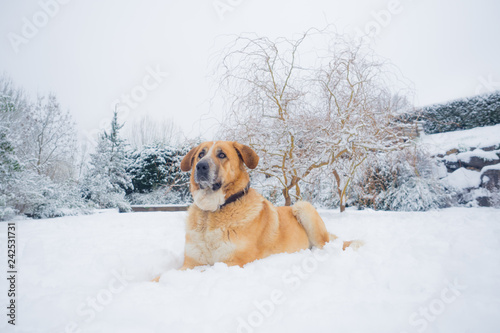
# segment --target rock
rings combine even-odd
[[[492,151],[498,149],[496,145],[494,145],[492,146],[484,147],[480,148],[484,151]]]
[[[460,162],[456,162],[444,161],[444,166],[445,164],[448,173],[451,173],[457,170],[461,167],[459,163]]]
[[[500,190],[500,181],[499,183],[500,175],[500,169],[490,169],[483,171],[480,177],[481,180],[480,187],[484,187],[490,191]]]
[[[463,161],[459,161],[459,162],[463,167],[476,169],[477,170],[481,170],[483,167],[491,165],[498,164],[500,160],[488,160],[478,156],[471,156],[468,162]]]
[[[442,154],[438,154],[437,156],[438,158],[442,158],[445,156]]]
[[[477,204],[481,207],[490,207],[492,206],[491,202],[490,197],[485,196],[481,196],[476,198]]]
[[[449,155],[458,153],[458,149],[454,148],[455,149],[452,149],[446,152],[446,155]]]

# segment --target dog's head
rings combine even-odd
[[[181,163],[181,171],[191,171],[190,189],[195,203],[200,209],[211,211],[215,211],[228,197],[245,189],[249,182],[249,176],[244,165],[253,170],[258,164],[259,158],[253,149],[245,145],[236,142],[222,141],[205,142],[190,150]]]

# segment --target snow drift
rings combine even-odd
[[[18,287],[18,319],[15,332],[331,332],[497,332],[500,322],[498,311],[500,307],[500,211],[489,208],[454,208],[438,211],[404,213],[349,210],[342,214],[326,210],[320,211],[330,232],[334,232],[342,239],[362,238],[367,244],[357,251],[341,249],[341,240],[330,243],[323,250],[313,249],[291,254],[279,254],[249,264],[242,268],[218,264],[187,271],[178,271],[183,259],[185,213],[138,213],[120,214],[110,211],[95,215],[17,222],[19,274]],[[0,324],[1,332],[14,332],[4,319]],[[1,279],[2,297],[6,296],[7,280]],[[6,227],[1,224],[0,239],[6,239]],[[148,282],[158,274],[163,274],[159,283]],[[6,272],[6,260],[2,260],[2,270]],[[1,299],[2,309],[6,308],[5,298]],[[6,245],[1,247],[5,257]]]

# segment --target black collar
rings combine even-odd
[[[243,190],[232,195],[221,205],[220,204],[219,209],[221,209],[225,206],[229,204],[234,202],[242,197],[246,194],[247,194],[250,188],[250,183],[248,183],[244,190]]]

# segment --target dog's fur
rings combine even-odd
[[[191,171],[190,188],[194,201],[187,214],[185,256],[182,269],[189,269],[202,265],[211,265],[217,262],[242,266],[253,261],[273,254],[286,252],[291,253],[314,246],[321,248],[331,239],[325,225],[318,213],[310,203],[300,201],[291,207],[275,207],[251,187],[245,191],[249,183],[249,176],[244,166],[253,169],[257,166],[259,158],[252,148],[236,142],[219,141],[215,142],[205,142],[194,148],[181,161],[181,171]],[[223,205],[232,195],[242,195],[236,201]],[[344,248],[350,245],[355,246],[350,242],[344,242]]]

